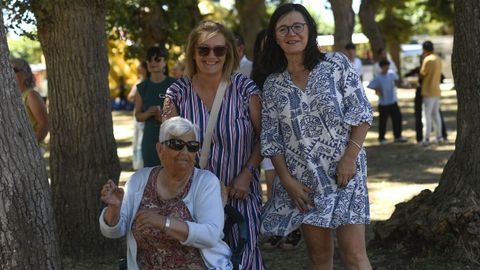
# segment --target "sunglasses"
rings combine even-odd
[[[166,145],[171,149],[176,151],[180,151],[183,150],[185,146],[187,147],[187,151],[193,153],[198,151],[200,147],[200,143],[197,141],[190,141],[186,142],[180,139],[172,139],[164,141],[161,143]]]
[[[16,73],[23,71],[19,68],[14,67],[13,69],[15,73]]]
[[[215,56],[217,57],[221,57],[225,56],[227,49],[227,47],[225,46],[216,46],[212,48],[211,48],[207,46],[198,46],[197,49],[200,56],[207,56],[209,55],[211,50],[213,50]]]
[[[157,56],[155,57],[151,57],[149,61],[151,62],[154,61],[158,63],[162,61],[163,59],[164,61],[164,57]]]

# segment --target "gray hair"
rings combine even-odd
[[[35,79],[29,64],[26,60],[19,58],[15,58],[11,59],[11,61],[12,66],[13,65],[25,74],[25,78],[23,82],[22,82],[26,88],[34,88],[35,86]]]
[[[195,135],[195,139],[197,140],[199,139],[197,126],[193,124],[190,120],[177,116],[169,119],[163,122],[160,128],[159,137],[159,142],[164,142],[162,141],[168,140],[174,137],[180,137],[184,135],[192,133]]]

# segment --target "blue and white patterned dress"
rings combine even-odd
[[[277,177],[274,182],[272,198],[265,204],[262,216],[261,233],[268,235],[286,235],[304,223],[325,228],[336,228],[341,225],[350,224],[366,224],[370,223],[369,203],[367,187],[367,164],[365,151],[361,149],[356,164],[356,174],[346,187],[341,188],[336,185],[336,167],[346,149],[351,131],[351,126],[357,126],[365,122],[371,124],[373,119],[371,106],[365,94],[359,77],[346,57],[340,53],[327,53],[309,74],[306,88],[304,92],[294,85],[288,72],[272,74],[266,80],[263,91],[262,128],[261,138],[262,148],[262,155],[269,157],[277,155],[284,155],[289,172],[296,179],[315,192],[310,196],[315,207],[307,212],[301,213],[294,204]]]

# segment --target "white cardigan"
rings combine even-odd
[[[204,262],[208,269],[214,269],[229,270],[233,268],[230,260],[231,252],[229,247],[223,240],[224,215],[220,192],[220,183],[217,177],[209,171],[195,168],[191,186],[189,191],[183,200],[192,215],[194,222],[186,221],[189,231],[187,240],[181,243],[182,245],[191,246],[199,249]],[[131,229],[133,222],[141,202],[146,184],[152,168],[143,168],[132,175],[128,180],[125,187],[125,193],[121,207],[119,221],[116,225],[112,226],[107,225],[104,220],[105,209],[104,208],[99,218],[100,229],[102,234],[106,237],[111,238],[119,238],[127,234],[127,262],[129,270],[135,270],[139,269],[137,263],[137,244]]]

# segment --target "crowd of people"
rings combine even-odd
[[[150,47],[138,68],[139,79],[125,98],[134,104],[133,168],[137,171],[127,180],[124,190],[109,179],[103,186],[100,198],[106,205],[98,219],[103,236],[111,238],[127,237],[127,269],[237,269],[230,259],[231,248],[239,243],[238,228],[224,233],[225,205],[233,208],[246,219],[248,240],[240,263],[241,269],[266,269],[260,247],[292,249],[305,240],[311,269],[333,269],[334,235],[347,269],[372,269],[366,252],[365,225],[370,223],[370,213],[364,140],[373,120],[373,110],[362,85],[363,70],[354,44],[347,44],[344,52],[321,52],[317,44],[317,24],[301,4],[285,4],[278,7],[272,15],[267,28],[258,33],[254,46],[253,63],[246,57],[244,39],[218,22],[204,20],[188,36],[184,61],[175,63],[170,77],[167,69],[168,51],[160,47]],[[431,125],[435,123],[435,143],[444,140],[439,106],[440,94],[441,61],[433,52],[433,44],[428,41],[423,44],[422,62],[417,72],[421,82],[419,91],[423,108],[423,132],[419,142],[430,145]],[[368,85],[379,97],[379,142],[384,145],[387,119],[392,118],[394,142],[407,142],[402,135],[402,117],[396,93],[399,74],[383,49],[378,54],[378,71]],[[13,58],[12,63],[25,107],[39,144],[48,133],[47,109],[35,88],[28,62]],[[265,174],[267,200],[263,203],[260,179],[262,170]],[[262,246],[260,235],[266,236]]]

